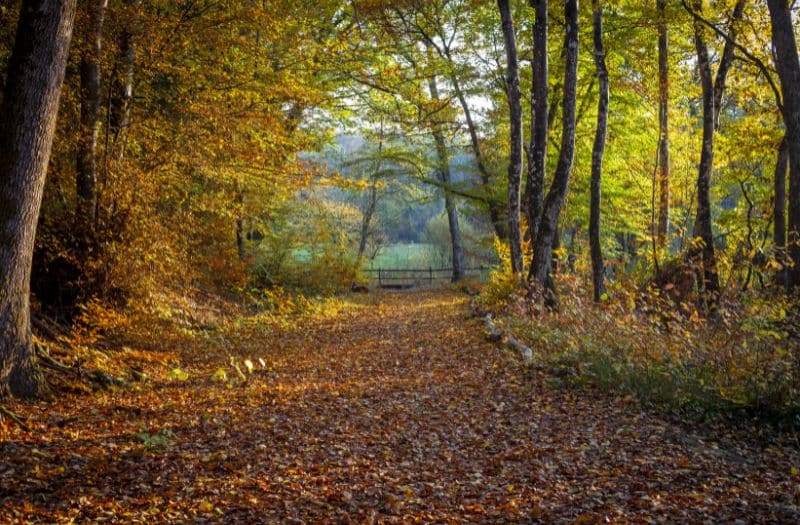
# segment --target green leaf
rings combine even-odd
[[[181,381],[185,381],[189,378],[189,374],[179,368],[173,368],[167,375],[167,379],[173,379]]]

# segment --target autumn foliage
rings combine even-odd
[[[800,418],[800,74],[796,13],[783,1],[539,0],[485,1],[24,0],[0,7],[0,140],[0,238],[0,522],[214,522],[367,523],[556,522],[800,522],[798,431]]]

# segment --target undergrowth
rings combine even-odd
[[[130,382],[134,387],[150,380],[170,380],[170,374],[181,369],[181,357],[189,353],[202,359],[212,360],[229,354],[232,348],[253,348],[251,361],[269,353],[271,339],[276,331],[297,328],[313,319],[324,319],[335,315],[347,306],[347,298],[340,296],[321,296],[309,297],[277,287],[269,289],[241,289],[231,294],[210,293],[199,290],[165,290],[122,308],[95,299],[80,306],[80,313],[71,327],[60,327],[59,333],[40,333],[36,340],[55,358],[65,365],[88,370],[99,370]],[[51,380],[58,389],[88,390],[80,384],[63,384],[62,378],[54,376]]]
[[[718,416],[751,417],[795,425],[800,422],[800,343],[798,339],[796,306],[781,295],[743,295],[735,301],[723,301],[714,315],[702,315],[685,304],[677,305],[658,290],[617,283],[609,288],[612,299],[598,304],[591,301],[591,284],[573,275],[559,275],[560,312],[534,310],[513,278],[501,269],[493,275],[479,298],[480,306],[498,315],[498,322],[533,349],[539,362],[558,372],[553,383],[579,387],[594,387],[626,396],[634,396],[644,404],[697,417]]]

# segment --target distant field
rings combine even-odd
[[[365,259],[361,268],[366,270],[389,269],[438,269],[451,267],[451,262],[448,254],[442,254],[436,245],[427,243],[396,243],[382,247],[373,260]],[[306,248],[297,248],[291,251],[294,262],[300,264],[312,262],[311,252]],[[468,257],[465,261],[465,266],[473,269],[481,266],[482,262]]]
[[[449,266],[449,261],[441,256],[435,245],[422,243],[416,243],[402,244],[398,243],[382,247],[377,256],[372,260],[367,262],[366,268],[370,269],[389,268],[403,269],[418,268],[429,268],[427,267],[439,268],[445,266]]]
[[[421,268],[449,266],[449,259],[442,260],[441,254],[437,251],[435,245],[422,243],[399,243],[381,247],[377,256],[372,260],[365,259],[364,269],[393,268],[404,269],[411,268]],[[298,263],[306,263],[312,261],[312,255],[310,250],[306,248],[296,248],[292,250],[292,258]]]

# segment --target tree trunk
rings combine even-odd
[[[458,212],[454,196],[445,188],[445,204],[448,220],[452,250],[452,268],[453,270],[451,279],[454,283],[464,279],[464,268],[463,247],[458,218]],[[447,185],[451,184],[451,176],[449,166],[445,163],[449,162],[445,152],[445,157],[441,160],[440,177],[443,183]],[[437,150],[441,147],[437,143]]]
[[[786,259],[786,176],[789,169],[789,151],[788,138],[785,134],[778,150],[778,155],[775,168],[774,179],[774,230],[773,232],[776,256],[777,262],[782,266],[776,273],[776,283],[780,286],[785,288],[788,284],[788,267]]]
[[[592,0],[593,16],[594,57],[599,85],[598,117],[592,155],[590,210],[589,230],[594,291],[594,301],[600,301],[606,293],[604,278],[605,271],[600,238],[601,192],[602,164],[606,141],[608,116],[609,86],[608,72],[605,61],[605,52],[603,44],[602,0]]]
[[[549,128],[548,111],[548,97],[549,93],[548,76],[548,0],[531,0],[531,5],[535,10],[535,20],[533,28],[532,96],[531,109],[531,133],[528,164],[528,175],[525,196],[528,225],[531,241],[535,240],[538,234],[539,224],[542,211],[548,135]]]
[[[783,106],[782,110],[788,139],[788,150],[790,169],[788,208],[788,233],[787,238],[788,254],[793,264],[789,270],[787,286],[790,291],[800,285],[800,61],[793,29],[791,13],[788,3],[784,0],[768,0],[772,31],[772,39],[776,64],[783,94]]]
[[[139,17],[140,0],[124,0],[125,12],[126,19],[118,40],[117,61],[111,83],[111,91],[109,113],[109,129],[113,136],[114,144],[118,145],[117,157],[121,159],[125,151],[120,140],[121,136],[129,126],[130,120],[131,105],[133,97],[133,88],[135,57],[135,30]]]
[[[553,181],[543,204],[543,209],[537,236],[534,243],[534,256],[529,279],[540,286],[545,286],[551,264],[551,248],[556,230],[559,215],[565,201],[574,158],[577,84],[578,45],[579,41],[578,22],[578,0],[565,0],[566,44],[561,149]]]
[[[438,162],[438,173],[443,186],[445,201],[445,206],[448,220],[452,252],[452,282],[457,282],[464,278],[463,248],[458,218],[458,213],[454,197],[448,187],[453,183],[449,163],[449,158],[443,133],[440,122],[433,122],[433,132]],[[429,86],[431,98],[436,101],[440,100],[437,83],[434,75],[429,81]]]
[[[467,128],[481,181],[487,192],[490,191],[491,180],[491,176],[485,164],[481,150],[476,126],[473,119],[470,107],[461,87],[460,83],[455,75],[451,75],[450,79],[455,93],[464,113]],[[501,207],[492,199],[490,195],[487,195],[487,205],[488,211],[495,233],[499,239],[504,240],[508,238],[508,234]],[[449,50],[445,47],[445,52],[449,61],[453,62],[449,54]]]
[[[372,183],[370,190],[370,194],[366,209],[364,211],[361,228],[359,246],[356,261],[356,270],[360,268],[361,261],[366,250],[368,240],[370,224],[377,204],[377,181],[374,177]]]
[[[506,78],[510,120],[510,150],[508,172],[508,227],[512,272],[520,275],[523,271],[522,240],[520,218],[521,204],[520,193],[523,149],[522,140],[522,115],[519,70],[515,34],[512,16],[508,0],[498,0],[498,7],[500,12],[507,59]]]
[[[102,48],[102,33],[108,0],[91,0],[83,4],[83,21],[86,25],[81,38],[80,86],[80,104],[81,108],[77,158],[77,176],[76,183],[77,203],[76,216],[81,245],[90,244],[94,229],[97,206],[97,161],[96,152],[99,128],[100,94],[100,63]]]
[[[717,272],[711,213],[710,188],[711,178],[713,171],[715,130],[718,126],[721,102],[723,97],[728,73],[734,56],[736,23],[741,19],[745,0],[739,0],[734,8],[730,24],[731,38],[726,40],[715,80],[712,76],[709,55],[704,36],[704,26],[698,18],[694,18],[694,37],[702,89],[703,105],[703,134],[701,154],[697,184],[697,210],[693,236],[701,241],[702,246],[694,246],[688,255],[695,260],[701,255],[703,272],[702,289],[715,299],[719,291],[719,278]],[[693,8],[698,13],[702,11],[702,1],[696,0]]]
[[[552,244],[550,249],[551,253],[551,264],[550,273],[553,275],[557,275],[560,270],[560,261],[558,255],[561,249],[561,231],[557,220],[554,228],[554,232]]]
[[[714,118],[715,128],[719,130],[720,122],[720,115],[722,107],[722,100],[725,93],[728,74],[734,58],[735,44],[738,30],[737,23],[741,20],[744,10],[745,0],[738,0],[734,7],[728,30],[728,36],[730,37],[725,39],[725,43],[715,79],[714,82]]]
[[[247,260],[246,237],[244,229],[244,190],[242,190],[237,182],[234,189],[235,193],[235,200],[238,211],[235,228],[237,252],[239,260],[243,262]]]
[[[671,174],[669,132],[669,74],[668,51],[668,34],[666,22],[666,0],[657,0],[658,20],[658,64],[659,86],[659,134],[658,157],[659,205],[657,233],[657,242],[659,247],[664,247],[669,237],[670,200],[670,182]]]
[[[55,127],[59,101],[75,14],[76,0],[24,0],[21,7],[15,43],[8,65],[8,74],[0,112],[0,259],[1,276],[0,287],[0,389],[20,397],[32,397],[46,392],[46,385],[36,366],[33,352],[30,323],[30,272],[36,228]]]
[[[692,257],[702,254],[703,280],[703,290],[715,294],[719,288],[712,228],[710,193],[710,181],[713,168],[715,121],[713,87],[708,52],[702,34],[703,28],[696,21],[695,26],[695,38],[703,95],[703,128],[701,154],[697,184],[697,209],[694,230],[694,237],[702,241],[702,247],[696,247],[691,250]]]
[[[378,157],[374,165],[369,199],[363,215],[358,252],[355,267],[358,272],[368,241],[369,229],[377,204],[377,178],[382,166],[382,161],[384,134],[384,129],[383,120],[381,120],[378,150]]]

